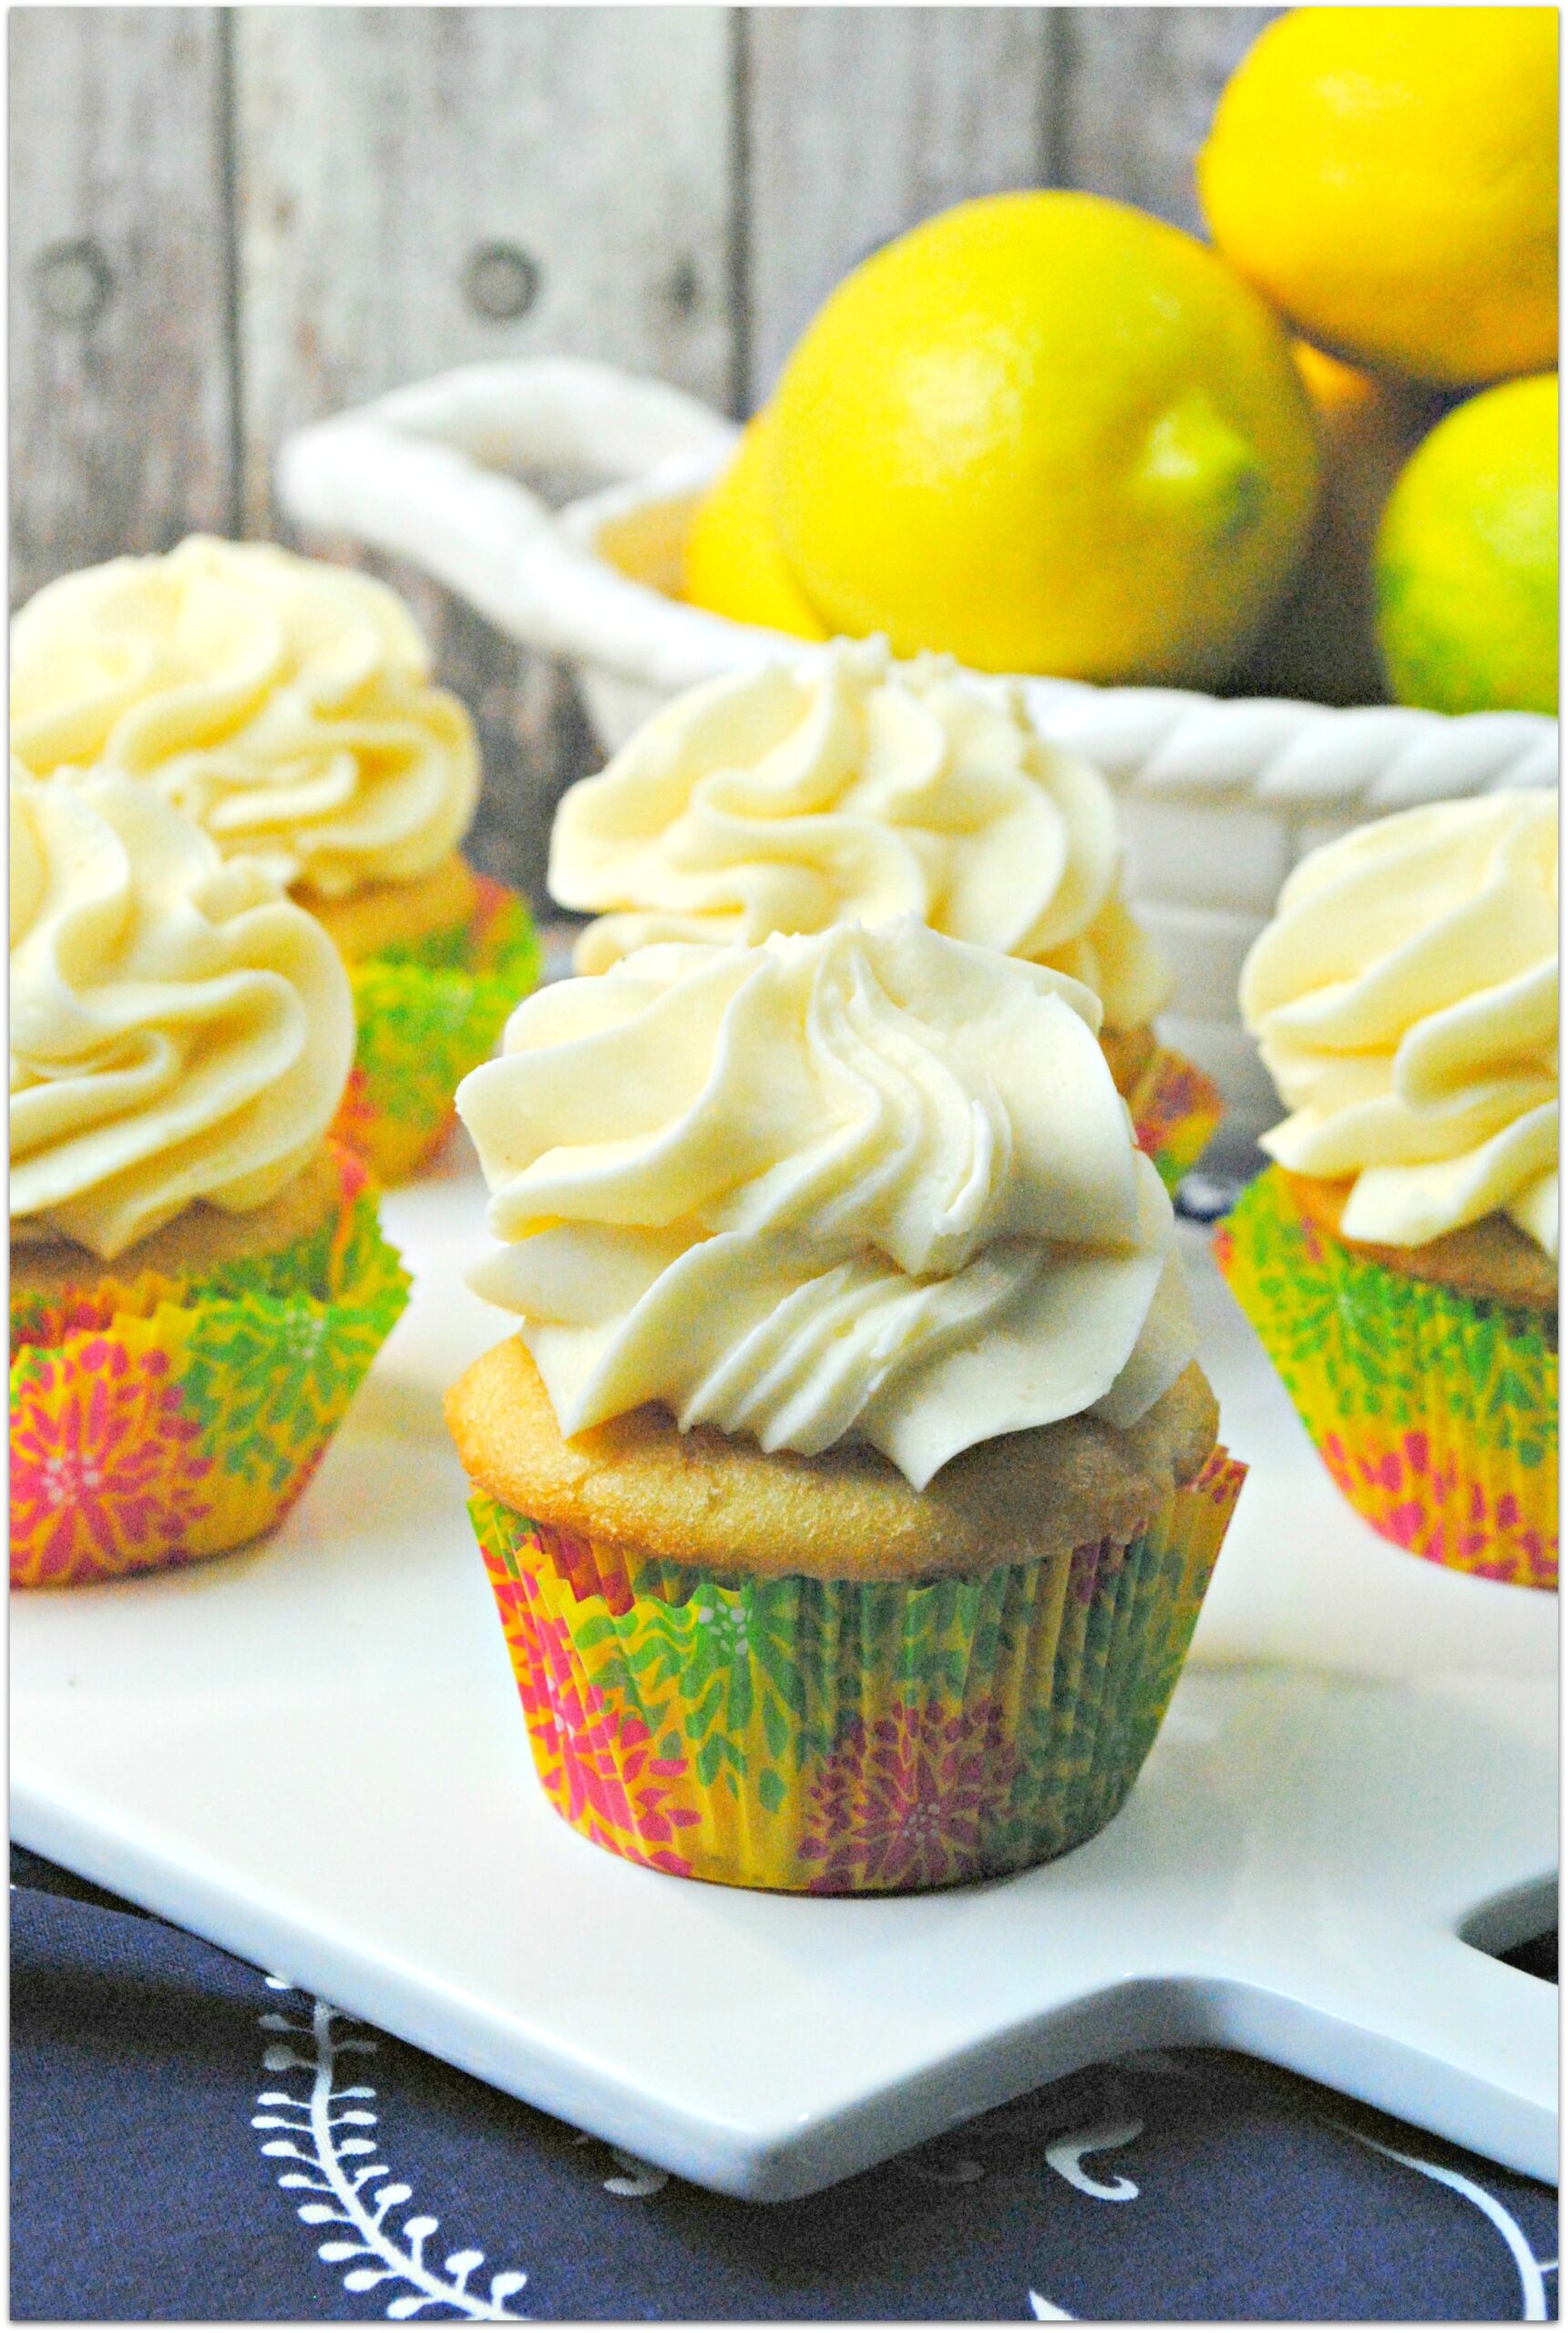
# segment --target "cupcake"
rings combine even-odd
[[[773,932],[815,933],[851,920],[869,926],[913,913],[937,931],[1068,973],[1094,992],[1102,1009],[1101,1042],[1143,1147],[1173,1189],[1219,1125],[1221,1096],[1202,1071],[1157,1042],[1153,1020],[1170,992],[1169,970],[1122,897],[1116,808],[1101,772],[1039,735],[1016,684],[965,680],[949,659],[927,656],[899,664],[876,640],[834,645],[815,665],[768,666],[701,685],[666,706],[597,776],[569,787],[558,807],[550,851],[549,889],[563,906],[597,914],[577,944],[577,970],[600,973],[630,951],[659,940],[756,943]]]
[[[1274,1163],[1250,1187],[1219,1235],[1219,1260],[1340,1490],[1380,1535],[1426,1558],[1491,1578],[1551,1588],[1557,1581],[1557,1260],[1558,1076],[1557,803],[1553,793],[1503,792],[1410,810],[1359,828],[1301,861],[1243,969],[1241,1008],[1289,1114],[1263,1141]]]
[[[438,1147],[451,1125],[451,1095],[461,1075],[488,1055],[509,1009],[537,979],[537,951],[528,910],[515,895],[470,869],[458,852],[477,805],[480,766],[471,722],[456,697],[430,684],[430,656],[405,606],[386,587],[358,572],[263,546],[191,537],[166,557],[122,558],[47,585],[15,618],[12,643],[12,749],[37,778],[105,766],[146,781],[204,827],[223,854],[257,858],[329,930],[350,970],[358,1026],[357,1053],[337,1129],[389,1181],[411,1173]]]
[[[256,860],[222,858],[205,833],[150,789],[116,773],[43,785],[14,768],[11,786],[10,1095],[11,1573],[13,1585],[34,1587],[101,1579],[219,1553],[270,1529],[302,1490],[406,1296],[406,1277],[378,1228],[364,1162],[327,1138],[354,1053],[354,1012],[346,972],[324,931]]]
[[[457,1101],[487,1176],[495,1248],[471,1282],[521,1325],[463,1376],[446,1402],[543,1787],[564,1819],[602,1847],[672,1873],[772,1889],[854,1893],[928,1886],[1012,1870],[1074,1846],[1115,1814],[1152,1744],[1174,1684],[1242,1473],[1216,1445],[1216,1407],[1197,1364],[1164,1187],[1139,1152],[1099,1045],[1094,996],[1061,973],[947,939],[909,918],[743,946],[659,942],[528,1001],[510,1020],[501,1056],[466,1079]]]

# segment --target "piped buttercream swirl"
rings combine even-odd
[[[1307,856],[1285,883],[1276,918],[1252,948],[1241,980],[1241,1011],[1291,1115],[1263,1138],[1264,1147],[1286,1169],[1324,1179],[1353,1178],[1340,1223],[1347,1238],[1393,1247],[1416,1247],[1501,1210],[1555,1258],[1558,1164],[1557,800],[1553,793],[1520,790],[1428,806],[1364,826]]]
[[[1048,745],[1030,724],[1017,688],[965,680],[947,658],[895,663],[881,642],[835,644],[818,663],[794,671],[774,665],[704,683],[661,709],[598,776],[570,787],[559,805],[551,842],[549,888],[563,906],[602,912],[578,942],[577,969],[596,973],[634,949],[661,940],[760,941],[773,932],[814,933],[845,921],[871,926],[912,913],[943,934],[1065,971],[1097,993],[1109,1026],[1127,1030],[1146,1023],[1168,995],[1167,968],[1122,901],[1115,807],[1104,778],[1089,762]]]
[[[13,1238],[67,1237],[108,1261],[199,1200],[237,1213],[265,1205],[308,1163],[333,1117],[352,1062],[355,1030],[348,977],[324,930],[253,860],[224,861],[207,835],[148,788],[118,775],[91,776],[70,786],[35,782],[13,766],[10,798],[10,1214]]]
[[[499,1059],[470,1074],[456,1097],[492,1191],[487,1222],[501,1246],[469,1276],[477,1293],[515,1312],[566,1434],[649,1402],[663,1403],[684,1428],[702,1423],[811,1454],[854,1437],[881,1449],[917,1488],[969,1444],[1091,1410],[1117,1424],[1132,1423],[1173,1382],[1194,1351],[1166,1197],[1153,1166],[1133,1148],[1129,1120],[1095,1039],[1100,1009],[1086,989],[1050,971],[951,940],[907,918],[872,931],[851,926],[747,948],[663,943],[637,951],[604,974],[546,988],[514,1012]]]
[[[59,579],[38,592],[16,615],[12,627],[11,750],[36,777],[101,764],[145,780],[204,827],[223,852],[262,858],[281,883],[338,899],[374,883],[408,881],[430,872],[454,851],[475,815],[480,771],[472,725],[457,698],[430,683],[430,656],[408,612],[393,592],[366,575],[265,546],[192,537],[164,557],[124,558]]]

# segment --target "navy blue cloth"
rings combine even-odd
[[[501,2315],[548,2320],[1354,2319],[1495,2321],[1556,2314],[1554,2200],[1550,2191],[1263,2065],[1219,2051],[1150,2052],[1058,2082],[825,2194],[792,2205],[749,2205],[708,2194],[474,2081],[33,1857],[13,1852],[12,2314],[19,2319],[453,2321]],[[1555,1968],[1555,1940],[1515,1957],[1544,1978]]]

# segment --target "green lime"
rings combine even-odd
[[[1399,703],[1455,714],[1481,710],[1558,711],[1558,385],[1555,373],[1505,383],[1473,397],[1443,418],[1407,463],[1385,510],[1375,553],[1378,636],[1391,691]]]

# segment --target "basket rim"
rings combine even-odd
[[[586,358],[543,356],[456,367],[292,433],[277,454],[279,500],[301,525],[409,559],[523,645],[669,694],[749,665],[784,661],[809,668],[826,647],[693,608],[624,573],[598,550],[604,526],[705,484],[739,438],[739,426],[671,385]],[[1112,780],[1164,797],[1270,808],[1289,817],[1364,817],[1497,787],[1556,784],[1558,722],[1530,711],[1448,714],[1395,706],[1337,707],[1272,696],[1221,697],[1198,689],[1103,684],[1047,674],[982,674],[958,664],[976,682],[1015,682],[1044,735],[1096,761]],[[554,511],[520,480],[528,468],[579,469],[600,481]]]

